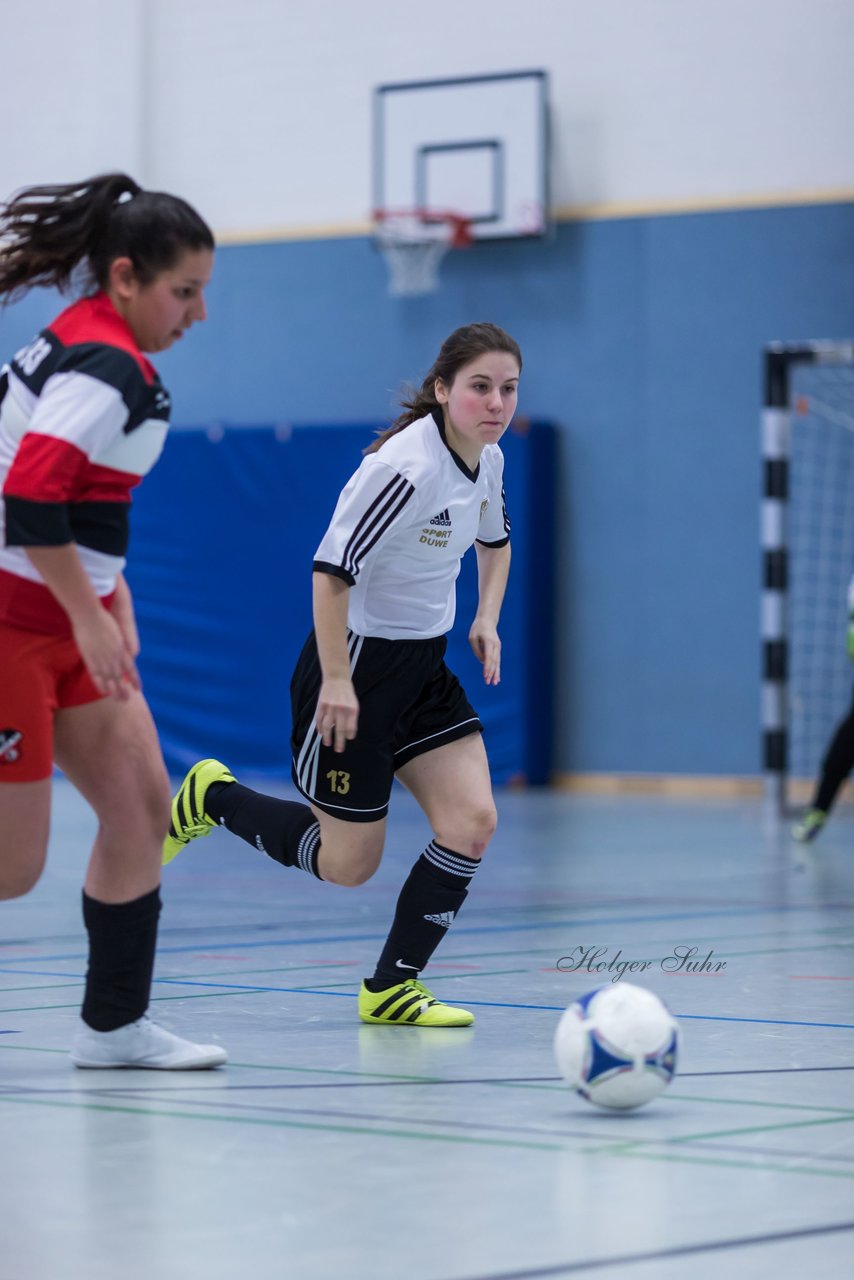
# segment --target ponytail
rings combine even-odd
[[[144,191],[131,177],[122,173],[108,173],[78,183],[33,187],[22,190],[0,208],[0,300],[7,301],[19,297],[33,286],[52,286],[67,293],[77,266],[85,263],[94,285],[103,289],[108,283],[110,265],[118,257],[130,257],[136,277],[143,285],[151,282],[159,273],[173,265],[184,249],[215,248],[212,232],[195,210],[182,199],[168,194]]]
[[[388,429],[381,432],[373,443],[363,451],[365,455],[378,451],[386,441],[413,423],[440,408],[435,391],[435,382],[440,381],[449,389],[460,369],[481,355],[496,352],[510,353],[518,362],[520,373],[522,368],[521,350],[514,339],[496,325],[486,322],[464,326],[454,331],[443,343],[437,358],[418,389],[409,390],[401,400],[402,412]]]

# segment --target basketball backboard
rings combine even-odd
[[[376,88],[374,107],[374,209],[459,213],[469,219],[472,238],[482,240],[543,236],[548,230],[548,149],[547,72],[527,71],[453,79],[383,85]]]

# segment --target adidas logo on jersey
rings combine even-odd
[[[423,918],[427,921],[441,926],[446,929],[452,924],[454,917],[454,912],[442,912],[434,914],[425,914]]]
[[[451,527],[451,521],[448,509],[447,508],[435,516],[431,518],[430,523],[432,525],[444,527],[448,528]]]

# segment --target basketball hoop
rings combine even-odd
[[[437,290],[439,267],[446,254],[453,248],[464,248],[472,243],[470,220],[461,214],[429,210],[410,210],[406,211],[378,210],[374,214],[376,243],[385,258],[389,273],[389,293],[393,296],[421,296]]]

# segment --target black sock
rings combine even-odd
[[[108,904],[95,900],[83,892],[83,916],[89,939],[89,958],[84,999],[81,1012],[84,1022],[95,1031],[110,1031],[137,1021],[148,1009],[161,902],[159,888],[128,903]]]
[[[317,866],[317,859],[320,846],[320,827],[311,810],[306,804],[264,795],[240,784],[216,782],[209,787],[205,797],[205,811],[210,817],[247,842],[284,866],[295,866],[321,879]]]
[[[465,900],[471,879],[479,865],[478,861],[442,847],[433,840],[417,860],[400,893],[392,926],[372,979],[366,981],[369,990],[379,991],[409,978],[415,978],[426,965]]]

